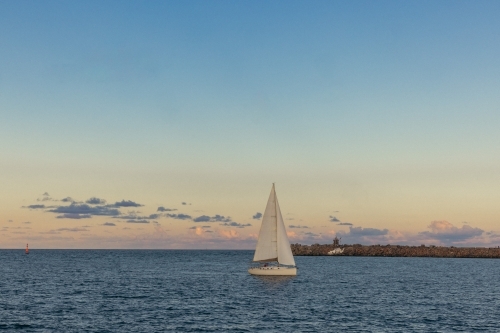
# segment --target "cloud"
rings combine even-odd
[[[395,240],[394,236],[394,232],[391,234],[388,229],[365,228],[359,227],[355,227],[349,226],[349,231],[345,231],[341,230],[337,232],[333,232],[333,237],[337,236],[342,238],[344,244],[382,244],[386,244],[390,243]]]
[[[23,206],[23,208],[34,209],[42,209],[46,208],[45,205],[41,204],[33,204],[35,205]]]
[[[60,200],[63,202],[74,202],[74,201],[71,197],[67,197]]]
[[[29,221],[27,221],[22,223],[26,224],[31,224],[31,222]]]
[[[113,204],[107,206],[109,207],[140,207],[144,205],[137,203],[130,200],[123,200],[120,202],[116,202]]]
[[[432,221],[428,227],[432,231],[425,231],[420,233],[421,235],[437,240],[441,242],[458,242],[467,240],[482,235],[484,231],[478,228],[474,228],[468,225],[464,225],[460,228],[455,227],[454,225],[447,221]]]
[[[62,231],[77,232],[88,231],[88,229],[82,228],[58,228],[60,229],[56,229],[56,231]]]
[[[130,223],[134,223],[147,224],[151,222],[147,220],[142,219],[144,220],[132,219],[130,219],[125,222]]]
[[[227,230],[219,230],[220,237],[221,236],[225,238],[231,239],[238,238],[239,236],[238,231],[237,233],[234,229],[231,229]]]
[[[106,200],[95,197],[93,197],[87,200],[86,201],[87,204],[97,205],[100,204],[102,205],[106,203]]]
[[[166,216],[170,218],[184,220],[189,220],[193,218],[189,215],[183,214],[166,214]]]
[[[310,228],[307,226],[293,225],[290,225],[289,228]]]
[[[116,226],[116,224],[112,222],[106,222],[101,225],[103,226]]]
[[[341,221],[334,216],[331,216],[330,214],[329,219],[330,217],[330,222],[339,222]]]
[[[211,219],[210,216],[204,215],[198,217],[193,219],[194,222],[210,222]]]
[[[256,214],[251,217],[254,219],[260,219],[262,217],[262,213],[258,212]]]
[[[47,192],[46,192],[42,195],[42,199],[37,199],[37,201],[51,201],[53,200]]]
[[[333,236],[341,237],[344,244],[362,244],[366,245],[381,244],[416,245],[425,244],[451,246],[449,245],[468,246],[497,246],[498,241],[493,234],[488,235],[488,233],[479,228],[474,228],[468,225],[463,225],[456,227],[447,221],[432,221],[428,227],[429,231],[417,232],[407,232],[395,230],[355,227],[349,226],[349,231],[338,230],[336,233],[333,229],[331,232]],[[342,223],[337,224],[342,226]]]
[[[212,221],[219,222],[231,222],[231,218],[228,216],[227,218],[223,216],[219,215],[214,215],[216,216],[211,217]]]
[[[13,222],[13,220],[9,219],[8,221],[9,223]]]
[[[350,230],[350,235],[353,236],[363,237],[364,236],[378,236],[387,235],[388,233],[388,229],[381,229],[369,228],[355,227],[351,227]]]
[[[206,215],[203,215],[193,219],[194,222],[232,222],[230,217],[228,215],[227,219],[225,216],[219,215],[218,214],[216,215],[211,217]]]
[[[210,226],[194,226],[187,229],[192,230],[194,231],[190,232],[196,234],[194,235],[200,236],[206,233],[212,233],[212,231],[208,230],[204,230],[210,228]]]
[[[221,225],[226,226],[242,228],[249,226],[253,226],[250,224],[242,224],[235,222],[224,222],[226,223],[221,223]]]
[[[178,209],[174,209],[166,208],[162,206],[158,207],[157,211],[163,212],[170,211],[175,211]]]
[[[70,219],[76,219],[91,218],[91,216],[90,214],[86,214],[70,213],[65,213],[65,214],[57,216],[57,218],[61,219],[65,218]]]
[[[114,218],[124,219],[135,220],[146,220],[157,219],[161,217],[163,215],[159,214],[151,214],[148,216],[140,216],[135,214],[137,213],[133,212],[130,212],[129,215],[121,215],[113,217]]]
[[[48,211],[53,213],[70,214],[88,215],[109,216],[117,216],[121,214],[118,209],[109,208],[108,206],[94,206],[92,207],[86,204],[79,204],[74,202],[67,206],[60,206]]]
[[[182,202],[182,205],[187,205],[187,203],[186,202]]]
[[[338,224],[338,225],[342,225],[351,226],[354,224],[347,222],[343,222]]]

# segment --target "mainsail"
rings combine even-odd
[[[262,262],[269,261],[277,261],[281,264],[295,266],[295,262],[291,250],[276,194],[274,184],[272,188],[263,217],[256,249],[253,261],[258,261]]]

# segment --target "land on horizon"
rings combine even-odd
[[[471,247],[439,246],[431,245],[427,246],[423,244],[419,246],[401,245],[379,245],[343,244],[341,245],[327,244],[322,245],[318,244],[309,245],[291,244],[293,256],[363,256],[386,257],[429,257],[452,258],[500,258],[500,247]]]

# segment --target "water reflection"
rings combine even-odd
[[[297,277],[295,276],[268,276],[256,275],[252,275],[256,282],[261,283],[264,287],[272,289],[277,288],[284,286],[288,284],[294,279]]]

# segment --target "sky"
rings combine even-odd
[[[498,1],[66,1],[0,1],[0,248],[30,248],[197,249],[254,249],[261,219],[273,181],[291,243],[330,243],[335,236],[342,237],[342,243],[419,245],[500,246],[500,26]]]

